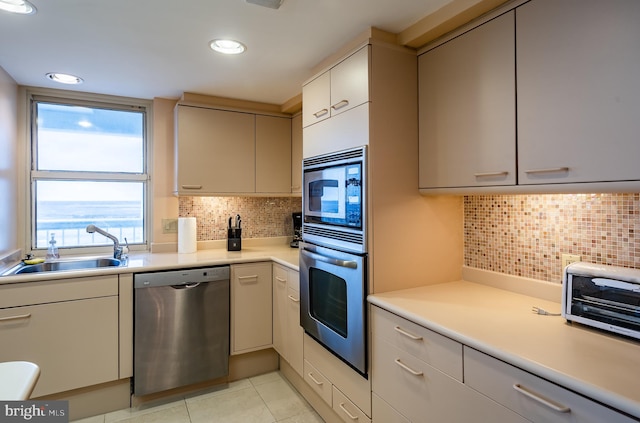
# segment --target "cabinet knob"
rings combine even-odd
[[[182,189],[189,190],[197,190],[202,189],[202,185],[181,185]]]
[[[556,168],[547,168],[537,169],[525,170],[526,175],[527,174],[534,174],[553,173],[569,172],[569,167],[558,167]]]
[[[475,178],[489,177],[493,177],[504,176],[508,175],[509,171],[498,171],[494,172],[488,172],[474,173]]]
[[[329,112],[327,108],[323,109],[312,114],[317,118],[319,118],[325,115]]]

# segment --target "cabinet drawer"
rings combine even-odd
[[[523,423],[527,421],[516,413],[477,392],[431,366],[381,339],[374,336],[373,353],[373,391],[412,422],[464,423],[473,421],[499,423]]]
[[[312,365],[308,361],[304,360],[304,379],[319,396],[330,406],[332,406],[332,385],[330,381]]]
[[[371,420],[337,388],[333,385],[333,391],[332,395],[334,411],[340,416],[342,420],[348,423],[351,422],[371,422]]]
[[[501,361],[465,346],[464,354],[465,384],[534,422],[560,423],[565,422],[595,423],[602,422],[630,423],[636,421],[591,400]]]
[[[463,373],[462,345],[459,343],[439,334],[377,307],[372,307],[372,330],[375,336],[386,340],[391,344],[462,382]]]

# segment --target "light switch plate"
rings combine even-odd
[[[581,256],[580,255],[568,254],[563,254],[561,255],[562,265],[562,269],[564,272],[565,267],[570,264],[574,262],[577,262],[581,260]]]
[[[162,219],[162,232],[163,234],[176,233],[178,232],[178,220],[176,219]]]

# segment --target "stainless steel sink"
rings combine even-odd
[[[90,259],[73,259],[48,262],[32,265],[27,265],[22,263],[14,267],[3,273],[4,276],[32,273],[51,272],[60,271],[79,270],[100,268],[109,267],[116,267],[121,265],[121,261],[113,258],[92,258]]]

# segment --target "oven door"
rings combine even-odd
[[[366,255],[356,255],[303,242],[300,245],[300,293],[301,305],[300,316],[301,324],[306,332],[365,377],[367,373],[366,334],[366,297],[367,293],[366,262]]]

